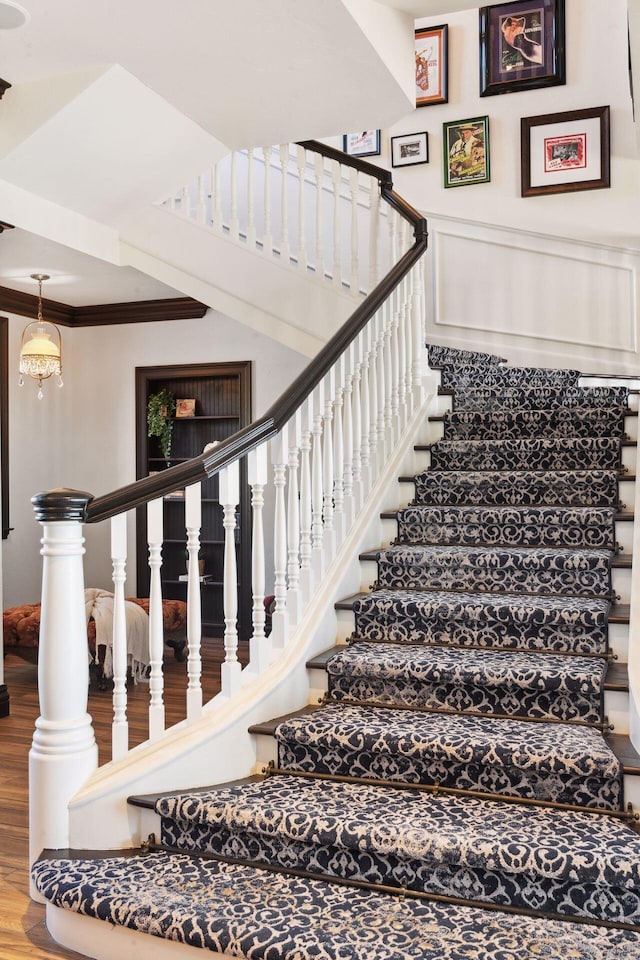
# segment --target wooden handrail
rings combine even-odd
[[[176,489],[205,479],[239,458],[277,434],[307,398],[427,249],[427,224],[425,219],[393,190],[391,173],[376,166],[315,141],[302,141],[301,146],[376,178],[380,184],[381,197],[412,225],[415,239],[414,244],[366,297],[337,332],[263,416],[221,442],[213,449],[186,462],[167,469],[154,476],[141,479],[88,502],[84,520],[90,523],[99,522],[163,496]]]

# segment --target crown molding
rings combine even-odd
[[[206,314],[208,307],[204,304],[189,297],[176,298],[74,307],[63,303],[43,298],[43,314],[46,319],[61,326],[76,327],[97,326],[199,318]],[[15,314],[33,319],[37,318],[38,302],[37,296],[0,286],[0,309]]]

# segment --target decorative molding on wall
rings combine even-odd
[[[197,318],[203,317],[209,309],[206,305],[189,297],[83,306],[76,307],[52,300],[43,299],[43,313],[47,319],[61,326],[78,327],[123,324]],[[37,315],[38,297],[0,286],[0,308],[11,313],[35,319]]]
[[[495,334],[575,345],[589,349],[604,349],[620,353],[635,353],[637,349],[636,313],[638,256],[604,246],[576,244],[517,231],[460,225],[447,221],[445,227],[431,223],[431,280],[433,296],[433,321],[436,326],[462,328],[476,333]]]

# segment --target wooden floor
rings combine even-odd
[[[65,958],[79,960],[80,955],[57,946],[47,933],[44,923],[44,907],[31,901],[28,894],[28,756],[36,718],[39,714],[37,690],[37,667],[10,655],[5,659],[5,679],[10,697],[10,716],[0,719],[0,904],[0,960]],[[176,662],[170,651],[165,660],[165,705],[167,726],[184,718],[184,693],[186,686],[186,664]],[[110,693],[91,688],[89,699],[89,712],[93,717],[101,764],[108,761],[111,755],[110,732],[112,705]],[[148,685],[129,686],[128,711],[131,745],[141,742],[147,737],[146,725]],[[206,703],[219,689],[221,661],[224,655],[221,641],[204,639],[203,644],[203,688]],[[245,644],[241,644],[240,660],[246,662]]]

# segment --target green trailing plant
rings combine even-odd
[[[168,466],[170,466],[171,444],[173,424],[176,408],[175,397],[165,388],[149,396],[147,407],[148,437],[158,437],[163,455]]]

